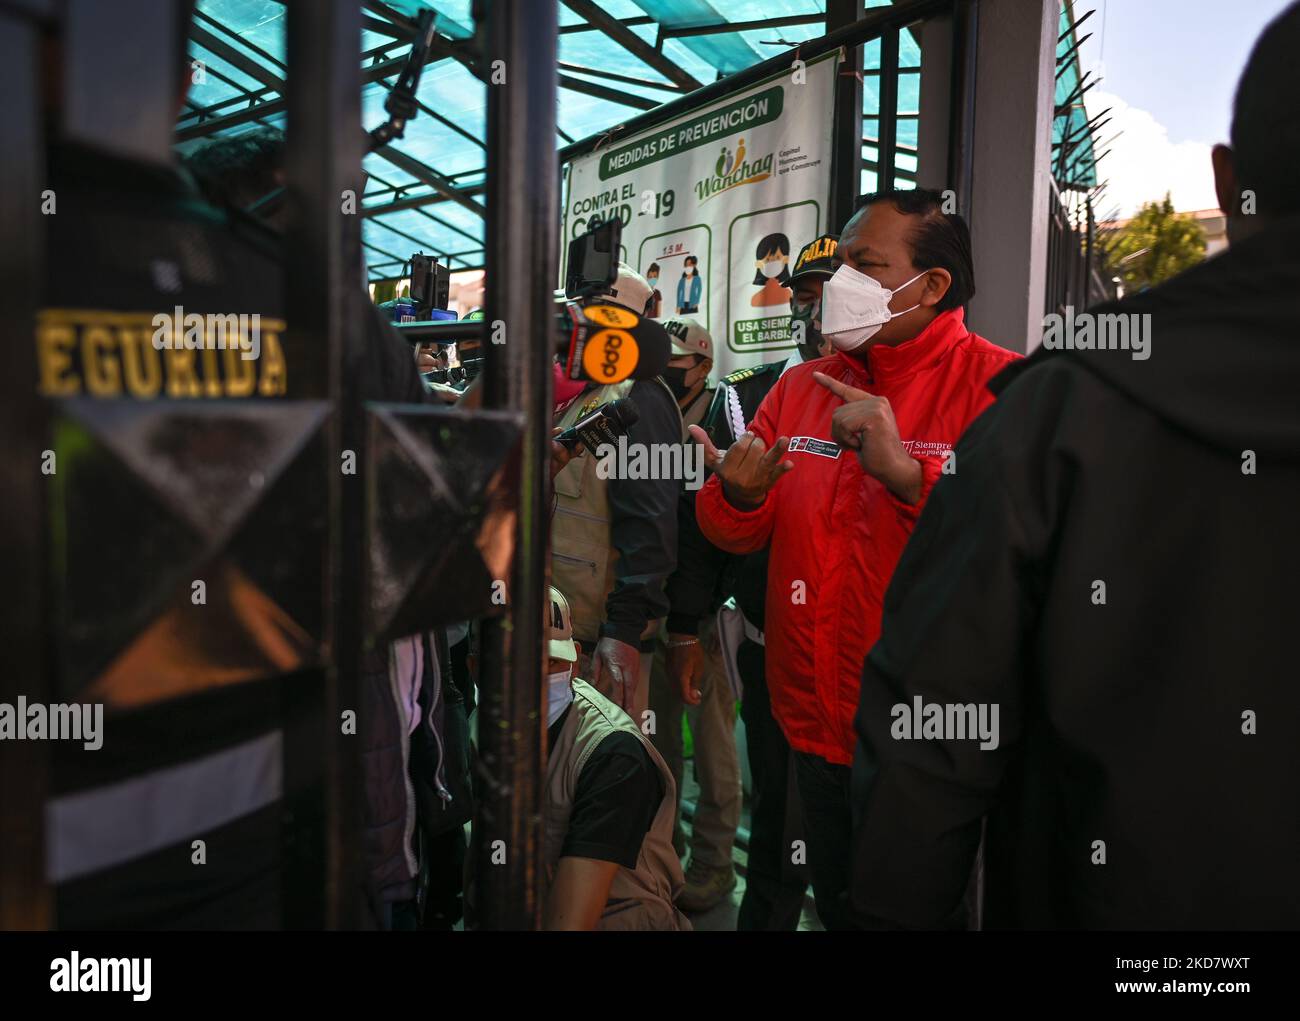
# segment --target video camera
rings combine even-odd
[[[606,221],[597,222],[569,243],[566,271],[565,291],[567,299],[585,300],[610,291],[617,279],[622,222],[616,217]]]
[[[650,379],[661,373],[671,356],[671,341],[663,327],[640,312],[599,299],[612,290],[617,280],[622,224],[617,218],[597,223],[570,243],[565,278],[565,299],[555,312],[555,353],[568,379],[615,384],[629,378]],[[475,311],[459,322],[438,322],[437,310],[447,304],[447,270],[430,257],[419,254],[411,258],[411,298],[398,300],[411,302],[414,320],[394,324],[413,344],[456,344],[464,377],[454,378],[450,369],[425,374],[430,380],[454,384],[471,381],[481,368],[485,332],[482,313]]]
[[[421,252],[412,255],[409,261],[410,297],[415,307],[415,321],[427,321],[437,318],[432,314],[435,310],[446,312],[449,303],[450,271],[448,266],[441,265],[435,257]]]
[[[630,377],[638,379],[651,378],[661,372],[671,356],[670,340],[664,328],[640,312],[600,300],[601,295],[609,293],[617,282],[622,223],[618,218],[594,224],[569,244],[566,272],[566,302],[558,317],[560,332],[556,352],[569,379],[614,384]]]

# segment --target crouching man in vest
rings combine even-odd
[[[671,841],[678,792],[669,769],[629,716],[575,674],[581,647],[574,641],[570,609],[563,594],[550,588],[546,623],[548,666],[548,760],[541,807],[544,821],[543,868],[543,927],[547,930],[690,930],[690,923],[672,904],[685,882]]]
[[[663,452],[682,448],[683,424],[677,397],[661,377],[606,385],[590,384],[574,395],[559,391],[562,403],[556,410],[555,428],[564,430],[590,412],[617,399],[631,396],[639,414],[618,453],[599,459],[594,451],[582,451],[554,475],[555,504],[551,532],[551,577],[572,603],[575,634],[588,648],[578,672],[640,723],[647,708],[655,637],[669,609],[664,587],[676,564],[677,504],[682,482],[670,472],[638,470],[648,464],[660,465]],[[608,293],[589,299],[589,303],[620,304],[641,316],[653,294],[646,280],[622,263],[616,281]]]

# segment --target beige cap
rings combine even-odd
[[[573,632],[570,607],[564,595],[552,585],[549,589],[549,596],[545,622],[548,657],[576,663],[578,657],[576,646],[573,640]]]
[[[639,315],[644,315],[654,290],[641,274],[632,269],[628,264],[619,262],[617,279],[609,292],[596,299],[602,303],[614,303],[629,309]]]
[[[713,356],[713,344],[710,332],[695,318],[688,315],[655,320],[663,327],[670,337],[674,355],[689,354],[698,354],[711,360]]]

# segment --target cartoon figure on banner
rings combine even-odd
[[[681,315],[698,313],[702,290],[702,281],[698,274],[698,258],[693,255],[686,255],[684,262],[684,269],[677,288],[676,314]]]
[[[660,318],[662,314],[662,294],[658,287],[660,268],[658,262],[652,262],[645,272],[645,277],[652,290],[652,296],[648,314],[652,318]]]
[[[758,244],[756,252],[756,273],[753,284],[762,288],[750,301],[751,306],[760,307],[784,305],[788,304],[792,295],[791,289],[785,285],[790,277],[788,265],[790,250],[790,241],[784,233],[774,233],[765,236]]]

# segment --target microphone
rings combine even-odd
[[[569,301],[560,313],[561,335],[557,349],[567,378],[609,384],[629,379],[649,379],[661,374],[671,356],[671,340],[661,324],[618,305],[597,303],[584,307]]]
[[[628,396],[602,405],[556,436],[554,440],[563,445],[572,453],[578,443],[593,454],[604,444],[615,445],[618,437],[626,434],[639,418],[639,412],[632,398]]]

